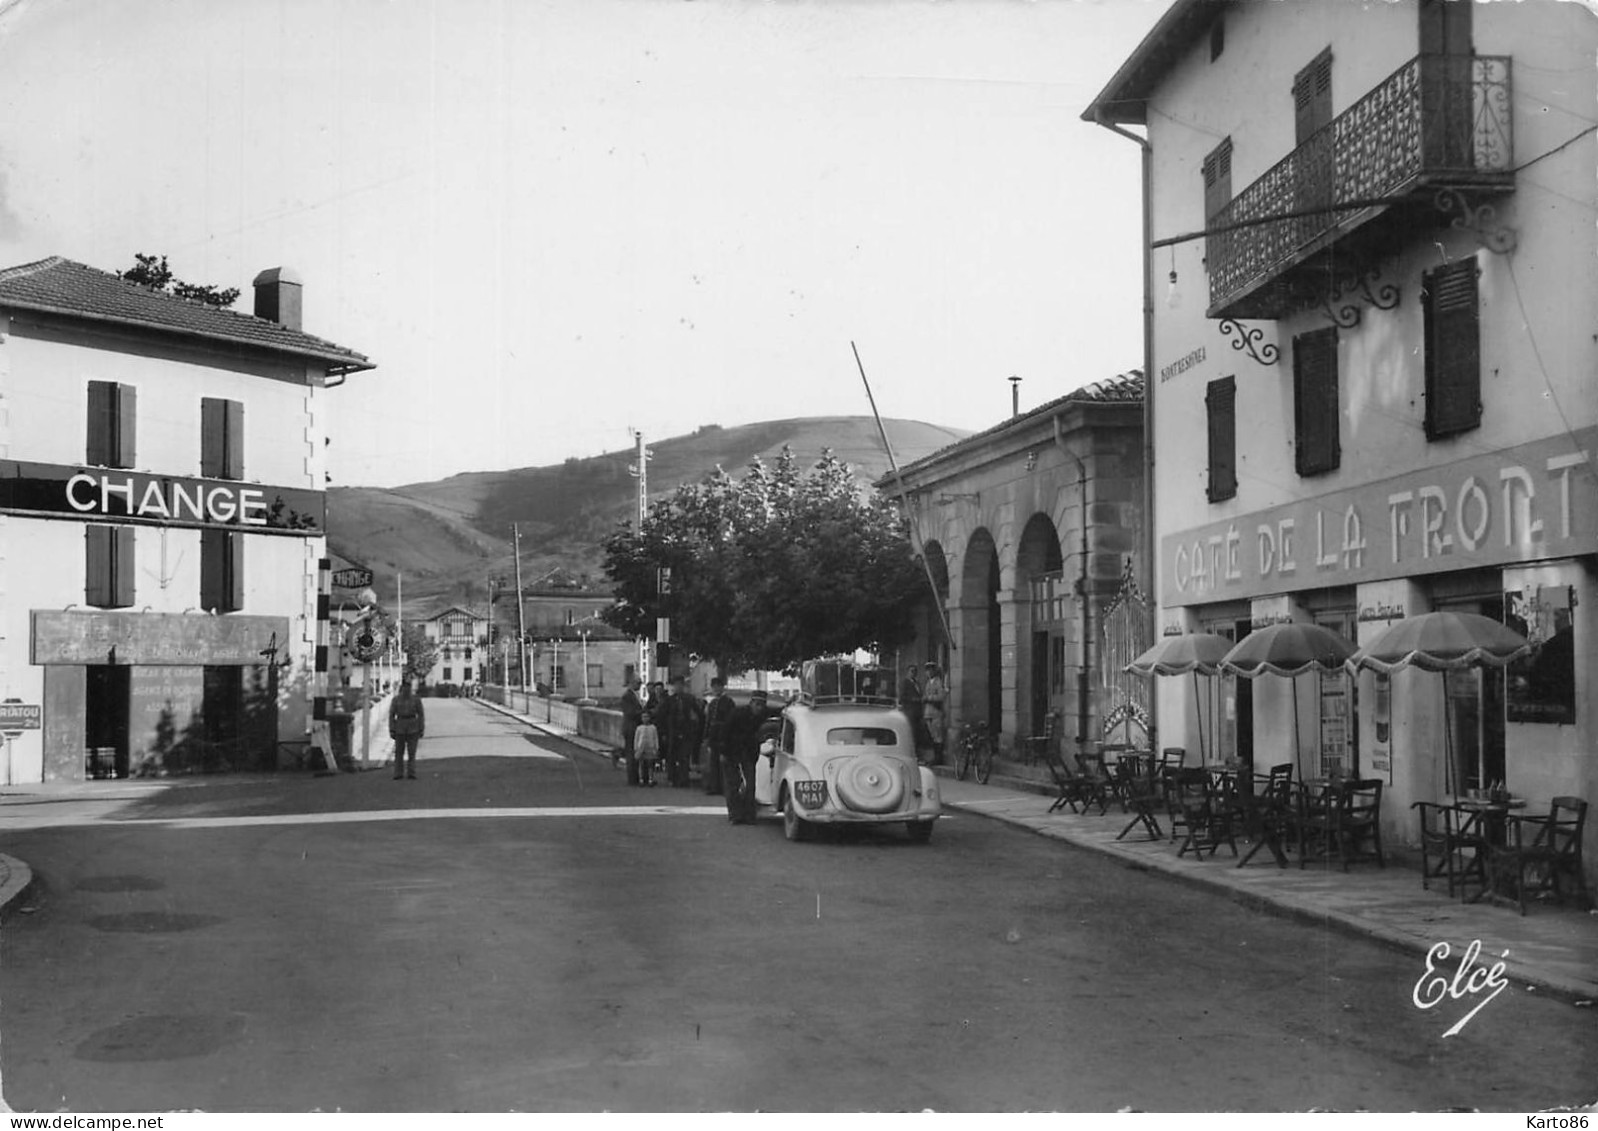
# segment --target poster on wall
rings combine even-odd
[[[1567,586],[1529,586],[1505,594],[1505,623],[1526,637],[1534,649],[1530,653],[1507,668],[1507,720],[1514,723],[1575,724],[1576,716],[1571,589]]]

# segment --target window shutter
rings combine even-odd
[[[240,401],[225,401],[225,444],[226,452],[223,473],[226,478],[237,480],[243,478],[244,436],[243,426],[244,416],[244,406]]]
[[[137,393],[135,387],[127,385],[116,385],[116,433],[114,466],[128,468],[136,467],[136,443]]]
[[[1237,491],[1235,440],[1235,377],[1228,377],[1209,383],[1206,394],[1206,403],[1208,423],[1208,473],[1207,496],[1210,502],[1214,502],[1234,497]]]
[[[1232,143],[1228,137],[1205,158],[1203,165],[1203,174],[1205,190],[1205,217],[1207,221],[1231,201],[1231,171]]]
[[[1425,433],[1430,440],[1474,429],[1481,421],[1478,268],[1473,257],[1427,273],[1423,283],[1425,335]]]
[[[245,539],[243,535],[237,532],[227,532],[224,536],[226,548],[226,585],[225,592],[227,599],[224,611],[233,612],[244,608],[244,551]]]
[[[131,526],[110,527],[112,548],[111,565],[113,603],[115,607],[128,607],[133,605],[135,600],[135,529]]]
[[[1340,453],[1337,348],[1337,328],[1332,327],[1296,337],[1294,341],[1294,378],[1295,460],[1297,473],[1303,477],[1336,469],[1340,463]]]
[[[209,478],[221,478],[224,473],[225,424],[225,402],[218,398],[202,398],[201,411],[201,476]]]
[[[115,434],[115,385],[109,382],[89,381],[87,388],[87,433],[85,462],[92,466],[106,466],[112,464],[114,459],[113,438]]]
[[[1315,60],[1296,75],[1293,85],[1293,95],[1295,106],[1295,144],[1302,145],[1310,136],[1331,122],[1331,54],[1329,49],[1322,52]]]
[[[225,583],[224,575],[225,561],[224,531],[213,529],[204,529],[201,533],[201,576],[200,607],[206,611],[222,608],[224,603]]]
[[[111,527],[90,525],[85,527],[85,604],[91,607],[110,607],[113,603],[113,594],[111,586]]]

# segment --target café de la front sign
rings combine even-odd
[[[1594,487],[1593,454],[1598,448],[1598,428],[1588,428],[1564,437],[1550,438],[1286,504],[1166,536],[1161,543],[1162,574],[1174,588],[1176,604],[1247,597],[1598,552],[1598,488]]]
[[[198,527],[246,527],[269,533],[320,535],[325,528],[325,495],[313,490],[222,480],[157,475],[118,469],[79,467],[0,459],[0,512],[88,521],[112,521]]]

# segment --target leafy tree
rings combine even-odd
[[[411,679],[418,687],[430,675],[438,657],[438,643],[427,637],[424,627],[420,624],[404,625],[401,637],[405,658],[403,677]]]
[[[654,636],[657,617],[670,617],[672,646],[711,657],[724,672],[753,668],[790,669],[806,658],[864,648],[889,649],[914,637],[912,612],[922,595],[920,569],[910,553],[903,519],[889,499],[862,493],[848,466],[827,453],[804,475],[786,447],[770,468],[757,458],[740,481],[719,469],[700,484],[683,484],[671,497],[655,502],[637,531],[627,522],[604,541],[605,571],[615,584],[617,604],[601,615],[606,622],[634,636]],[[658,572],[669,568],[669,593],[657,593]]]
[[[193,284],[177,279],[169,267],[166,257],[135,253],[136,266],[118,273],[119,277],[157,290],[218,307],[229,307],[240,295],[239,287],[222,289],[209,284]]]

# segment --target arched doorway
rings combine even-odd
[[[984,528],[978,528],[970,538],[962,564],[960,601],[963,628],[960,643],[961,722],[980,720],[987,722],[991,733],[997,734],[1002,722],[1000,568],[997,550],[991,534]]]
[[[1017,557],[1016,595],[1023,604],[1017,611],[1017,677],[1020,684],[1017,697],[1017,734],[1042,734],[1046,716],[1063,705],[1068,624],[1068,589],[1063,582],[1063,559],[1057,530],[1049,516],[1038,512],[1029,519],[1023,531]]]

